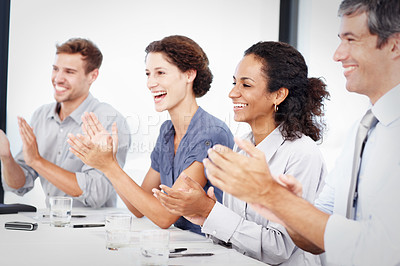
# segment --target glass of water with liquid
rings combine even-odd
[[[50,203],[50,225],[56,227],[65,227],[70,225],[71,218],[72,204],[72,198],[68,197],[53,196],[55,197],[50,197],[49,201]]]

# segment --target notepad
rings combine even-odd
[[[0,214],[9,214],[21,212],[36,212],[36,207],[30,205],[17,203],[15,204],[0,204]]]

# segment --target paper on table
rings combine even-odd
[[[104,223],[105,219],[105,217],[104,213],[92,213],[94,212],[87,213],[83,211],[78,211],[74,212],[74,210],[72,213],[71,224],[87,224],[100,223]],[[39,211],[38,211],[33,215],[29,213],[23,213],[24,215],[32,218],[44,224],[49,223],[50,223],[49,211],[45,210],[41,210]],[[74,217],[74,215],[81,215],[86,217]]]

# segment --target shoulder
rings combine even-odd
[[[43,105],[36,109],[33,114],[32,119],[36,119],[49,116],[49,115],[53,114],[56,107],[56,103],[54,102],[55,103],[51,103]]]
[[[219,134],[224,133],[229,136],[233,136],[229,128],[226,124],[226,123],[221,120],[218,118],[201,109],[201,113],[199,118],[198,123],[196,126],[197,130],[202,131],[206,131],[210,133]]]
[[[94,98],[93,98],[89,104],[89,105],[88,109],[93,112],[96,113],[107,114],[112,115],[116,115],[122,117],[122,114],[117,110],[110,104],[105,102],[100,102],[98,99]]]
[[[302,134],[300,138],[295,139],[291,141],[287,140],[285,142],[286,150],[290,153],[292,157],[297,156],[295,157],[314,158],[321,158],[322,160],[322,154],[318,146],[314,140],[307,136]]]
[[[92,98],[88,105],[87,110],[87,111],[95,113],[98,118],[103,125],[110,126],[113,122],[117,122],[118,125],[123,126],[127,126],[126,119],[121,113],[110,104],[109,103],[101,102],[97,99],[96,98]]]

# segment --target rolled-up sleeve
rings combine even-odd
[[[32,168],[27,165],[23,159],[23,156],[22,151],[15,156],[15,160],[21,167],[25,175],[26,179],[24,186],[18,189],[16,189],[9,187],[4,179],[5,178],[2,178],[3,182],[3,187],[5,191],[10,191],[14,193],[19,196],[22,196],[33,189],[35,181],[38,176],[38,173]]]
[[[267,226],[260,225],[255,222],[251,221],[245,219],[235,212],[217,202],[203,225],[202,232],[225,242],[229,242],[238,248],[240,252],[264,262],[272,264],[279,264],[289,259],[293,252],[295,245],[286,231],[283,226],[275,223],[269,222]]]

